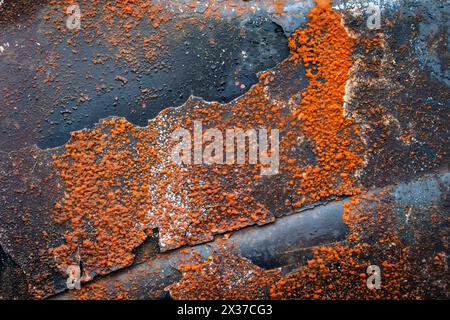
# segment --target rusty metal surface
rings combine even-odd
[[[131,10],[112,1],[81,2],[82,28],[78,33],[65,27],[65,10],[72,1],[5,1],[0,7],[0,98],[0,299],[22,298],[41,299],[51,297],[66,299],[149,299],[194,297],[192,287],[214,287],[198,297],[310,299],[380,298],[401,299],[448,298],[449,135],[448,5],[440,1],[381,1],[381,29],[367,29],[366,1],[334,1],[330,9],[325,1],[180,1],[131,1]],[[179,169],[171,166],[169,135],[176,128],[197,120],[203,120],[207,128],[236,126],[248,128],[261,124],[275,128],[281,125],[281,136],[290,149],[281,155],[281,174],[261,178],[254,168],[191,168]],[[336,88],[336,115],[317,109],[318,119],[306,114],[313,78],[292,40],[301,38],[298,30],[320,28],[339,38],[328,45],[345,55],[347,42],[352,49],[339,67],[319,54],[323,74],[346,86],[327,89],[331,97]],[[380,294],[358,289],[359,275],[369,263],[381,265],[390,277]],[[67,292],[65,268],[76,261],[79,255],[84,273],[83,290]],[[344,155],[345,161],[321,163],[329,145],[318,150],[316,145],[324,142],[323,135]],[[247,290],[238,286],[244,270],[258,274],[265,282],[250,279]],[[336,269],[342,271],[341,285],[333,287],[324,268],[333,276]],[[214,277],[234,280],[236,292],[212,281]],[[359,256],[354,266],[348,262],[352,259],[341,254],[341,249]],[[342,129],[332,137],[334,116],[342,123]],[[313,40],[325,47],[321,35],[312,33]],[[305,291],[297,290],[297,283],[309,283]],[[326,22],[316,22],[314,14],[321,14]],[[217,206],[223,211],[219,218],[214,210]],[[320,255],[324,247],[332,257]],[[206,183],[215,187],[201,192]]]
[[[327,205],[278,219],[275,223],[262,227],[252,227],[243,229],[213,243],[195,246],[190,248],[161,254],[150,260],[139,263],[125,270],[100,279],[80,291],[74,291],[55,296],[53,299],[118,299],[122,296],[131,299],[164,299],[169,297],[170,286],[181,280],[181,273],[176,269],[185,264],[198,264],[207,260],[214,254],[222,254],[224,249],[232,253],[233,259],[247,259],[257,268],[282,271],[285,276],[307,268],[308,260],[312,259],[314,248],[335,243],[345,243],[348,236],[348,229],[343,223],[343,205],[346,201]],[[363,205],[369,207],[380,201],[384,203],[382,209],[395,211],[395,228],[399,229],[403,243],[409,245],[411,250],[416,256],[410,257],[424,259],[429,267],[414,270],[419,278],[430,280],[426,284],[412,283],[418,291],[426,289],[429,294],[426,298],[435,296],[446,297],[448,290],[448,282],[442,280],[431,283],[436,271],[441,273],[438,266],[433,266],[434,253],[443,250],[448,250],[448,232],[443,229],[449,223],[446,214],[440,211],[448,207],[448,194],[450,186],[450,175],[445,173],[421,177],[415,182],[391,186],[362,195],[360,199],[373,198]],[[437,212],[444,219],[437,225],[432,219]],[[199,296],[209,288],[193,289]],[[371,218],[376,219],[378,212],[374,212]],[[377,259],[375,251],[370,259]],[[197,257],[193,260],[188,260],[193,256]],[[227,266],[232,270],[236,266]],[[217,277],[223,275],[218,272]]]
[[[342,203],[334,203],[325,206],[316,208],[310,212],[299,213],[278,219],[275,223],[261,227],[253,227],[242,229],[226,237],[224,242],[204,244],[192,247],[184,251],[179,250],[159,254],[150,260],[141,262],[124,271],[103,278],[92,285],[92,293],[89,286],[86,292],[94,298],[115,299],[122,293],[131,299],[158,299],[165,298],[167,294],[164,289],[179,280],[180,276],[177,266],[187,262],[188,258],[194,254],[199,255],[202,259],[206,259],[225,244],[237,256],[242,256],[261,268],[272,269],[283,267],[286,271],[295,269],[298,265],[304,263],[308,256],[308,248],[320,245],[344,240],[347,233],[347,229],[342,220]],[[72,292],[53,297],[57,299],[71,299],[84,296],[85,292]]]

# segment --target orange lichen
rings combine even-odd
[[[278,281],[271,289],[271,297],[275,299],[385,299],[416,298],[406,280],[414,278],[408,264],[408,259],[409,250],[399,240],[395,230],[389,227],[393,225],[393,214],[390,207],[385,205],[381,200],[366,200],[361,197],[355,197],[345,205],[343,218],[350,230],[346,241],[340,244],[336,244],[314,248],[311,259],[306,266]],[[375,290],[367,288],[367,266],[378,265],[382,271],[382,284],[381,289]],[[378,194],[377,199],[382,199],[382,195]]]
[[[167,43],[176,39],[177,35],[167,31],[165,27],[172,22],[176,29],[181,30],[187,26],[195,26],[203,28],[209,19],[221,19],[233,17],[239,17],[246,13],[254,12],[256,7],[251,3],[243,2],[239,0],[211,1],[204,3],[197,1],[181,1],[170,0],[158,1],[138,0],[116,1],[102,1],[98,0],[86,1],[81,4],[73,0],[51,0],[50,9],[44,17],[45,21],[52,21],[56,32],[50,32],[46,34],[56,43],[66,42],[68,46],[75,46],[77,40],[76,35],[81,32],[87,45],[91,45],[101,39],[110,44],[111,50],[117,58],[123,59],[130,65],[138,67],[142,65],[142,58],[151,64],[145,67],[158,69],[166,67],[159,62],[158,58],[167,53],[166,47]],[[68,31],[65,27],[66,11],[70,5],[79,5],[81,9],[82,21],[82,28]],[[267,0],[260,4],[269,9],[274,8],[276,14],[282,14],[282,5]],[[101,59],[93,58],[92,63],[100,63]],[[203,8],[200,13],[194,14],[199,8]],[[77,54],[75,48],[72,53]],[[50,60],[47,64],[50,68]]]
[[[256,266],[246,259],[234,255],[229,252],[229,248],[223,247],[217,250],[214,254],[204,261],[194,263],[179,265],[179,270],[183,272],[182,280],[166,288],[174,299],[205,300],[212,300],[216,299],[227,300],[251,300],[268,298],[267,290],[281,274],[277,270],[267,271]]]
[[[328,1],[319,1],[318,6],[309,13],[310,22],[307,30],[298,30],[290,40],[293,62],[304,64],[309,81],[308,89],[302,93],[303,99],[299,107],[292,113],[306,137],[313,142],[318,165],[303,168],[297,164],[296,159],[283,158],[282,165],[294,174],[289,185],[302,184],[296,188],[297,195],[305,196],[298,206],[341,192],[345,194],[357,194],[361,191],[354,186],[353,172],[362,165],[362,159],[358,153],[361,149],[351,137],[358,135],[359,130],[352,121],[345,118],[343,112],[343,99],[347,74],[351,65],[351,42],[341,24],[339,15],[331,10]],[[423,299],[420,287],[413,288],[413,281],[417,276],[410,250],[400,239],[395,228],[393,208],[383,199],[389,195],[382,190],[375,195],[354,196],[344,207],[343,221],[349,228],[349,235],[344,242],[313,248],[312,253],[313,258],[297,271],[282,277],[275,275],[265,279],[255,287],[261,288],[274,283],[270,290],[270,297],[276,299]],[[222,270],[210,262],[196,263],[184,270],[183,281],[171,287],[174,298],[200,298],[194,294],[199,292],[207,298],[217,298],[228,291],[217,284],[217,279],[239,274],[241,267],[239,258],[229,259]],[[367,287],[367,266],[379,265],[382,271],[382,286],[380,290],[372,290]],[[431,258],[441,270],[445,264],[441,256],[436,255]],[[233,291],[226,299],[243,298],[239,293]],[[269,73],[263,73],[260,78],[266,86]],[[295,142],[289,134],[283,142],[289,145]],[[240,279],[233,282],[241,282],[244,277],[240,274]],[[223,252],[220,259],[228,259]],[[261,298],[256,294],[251,298]]]
[[[66,153],[54,162],[65,182],[67,196],[64,202],[64,210],[57,210],[57,222],[62,223],[68,222],[72,229],[72,233],[66,234],[66,244],[53,250],[53,254],[60,258],[63,266],[75,263],[74,253],[79,251],[89,269],[94,265],[101,270],[122,267],[131,263],[133,259],[131,251],[147,237],[145,231],[147,222],[145,217],[148,210],[141,205],[149,187],[142,184],[134,172],[128,170],[128,166],[136,161],[135,157],[138,150],[130,150],[122,146],[138,136],[128,122],[122,120],[110,125],[108,135],[98,129],[91,131],[85,131],[72,135],[73,143],[66,146]],[[61,204],[56,204],[55,209],[62,208]],[[149,134],[146,139],[152,139]]]
[[[103,2],[99,0],[84,2],[81,6],[81,29],[65,30],[66,9],[73,4],[79,5],[76,1],[70,0],[56,1],[52,0],[50,4],[50,9],[43,19],[52,22],[57,32],[46,34],[56,42],[66,41],[68,46],[75,46],[78,38],[76,36],[78,32],[82,32],[85,43],[90,46],[100,38],[108,43],[117,57],[123,59],[129,64],[137,67],[142,65],[140,52],[144,52],[143,60],[151,62],[153,67],[159,67],[157,59],[164,51],[163,39],[165,35],[165,30],[155,30],[170,22],[173,12],[165,7],[162,2],[141,0],[111,1]],[[102,59],[94,56],[92,63],[101,63]],[[67,39],[60,36],[67,34]],[[73,54],[77,54],[76,50],[72,50]]]
[[[391,196],[382,191],[375,194],[355,196],[344,207],[344,222],[349,228],[349,234],[345,241],[311,248],[311,259],[291,273],[283,276],[276,270],[263,270],[251,264],[237,254],[233,255],[230,250],[219,250],[214,258],[206,261],[197,259],[179,267],[183,274],[181,281],[169,288],[174,299],[261,299],[268,298],[260,292],[268,290],[270,299],[319,299],[323,300],[360,299],[426,299],[430,289],[428,276],[440,278],[448,267],[443,252],[434,253],[433,250],[425,253],[420,249],[420,256],[427,261],[428,269],[424,272],[419,269],[423,266],[417,263],[417,256],[412,253],[415,249],[407,246],[400,239],[394,222],[396,213],[389,200]],[[379,266],[381,273],[380,289],[370,289],[367,285],[368,280],[367,267],[374,265]],[[248,286],[240,287],[240,284],[245,282],[247,272],[241,272],[252,268],[257,270],[258,278],[252,280]],[[445,290],[445,286],[438,285],[441,290]],[[422,238],[420,246],[424,244]]]
[[[317,200],[341,193],[346,194],[354,194],[355,190],[352,172],[361,167],[363,160],[361,156],[362,144],[351,136],[358,136],[359,128],[355,125],[353,120],[345,118],[343,109],[346,83],[349,71],[352,65],[352,41],[341,23],[341,16],[330,8],[329,1],[319,1],[317,7],[312,9],[309,14],[310,22],[306,30],[298,29],[289,40],[292,57],[298,63],[303,63],[309,80],[308,89],[301,94],[303,98],[300,107],[295,109],[293,114],[306,137],[313,142],[317,165],[305,168],[291,168],[304,178],[292,182],[299,185],[296,190],[298,194],[309,194]]]
[[[165,110],[145,128],[138,128],[121,119],[114,118],[104,121],[95,129],[73,133],[65,153],[57,158],[55,163],[66,185],[66,194],[56,219],[70,224],[72,230],[66,236],[66,243],[52,251],[63,268],[74,261],[74,256],[78,249],[87,272],[101,273],[130,264],[133,258],[132,250],[146,239],[146,229],[159,227],[159,241],[163,250],[211,240],[214,234],[235,230],[257,223],[264,224],[274,220],[273,212],[267,206],[275,206],[276,213],[286,213],[296,208],[335,196],[356,194],[360,191],[356,186],[355,174],[363,162],[357,152],[363,150],[358,137],[359,130],[353,121],[345,117],[343,107],[346,81],[351,64],[351,41],[341,22],[340,15],[327,7],[317,7],[311,11],[307,29],[296,31],[289,41],[292,57],[284,62],[282,67],[293,72],[303,65],[311,72],[307,89],[295,91],[289,101],[283,103],[270,98],[275,77],[268,72],[261,74],[259,82],[243,96],[229,104],[207,103],[202,100],[189,100],[182,109]],[[204,130],[214,127],[224,132],[229,128],[252,129],[262,127],[280,129],[280,174],[270,177],[260,175],[260,164],[252,165],[245,164],[177,165],[171,160],[174,143],[170,138],[171,131],[183,127],[192,130],[193,121],[202,121]],[[287,182],[290,201],[269,199],[259,194],[262,185],[270,184]],[[312,164],[303,148],[311,148],[315,158]],[[299,137],[305,137],[306,143],[299,142]],[[87,243],[93,243],[96,249],[92,249]]]

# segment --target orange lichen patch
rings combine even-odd
[[[61,204],[55,204],[56,218],[59,223],[68,223],[73,231],[65,235],[66,244],[53,250],[54,254],[63,267],[76,263],[74,253],[79,252],[89,271],[101,272],[108,269],[123,267],[131,263],[133,259],[132,250],[141,243],[147,236],[146,230],[148,221],[146,217],[147,209],[145,201],[148,190],[148,186],[139,179],[138,172],[133,171],[128,168],[145,160],[138,157],[140,145],[135,148],[128,148],[131,139],[142,138],[130,124],[123,120],[108,122],[102,130],[98,128],[91,131],[83,131],[72,135],[72,142],[66,146],[66,153],[56,159],[54,163],[65,183],[66,189],[66,195],[63,206],[63,211]],[[151,132],[147,132],[145,139],[152,140]],[[146,152],[155,161],[157,156]]]
[[[255,286],[264,287],[273,283],[269,290],[271,299],[427,299],[434,294],[445,296],[447,294],[448,278],[442,276],[448,271],[448,264],[441,246],[436,246],[435,239],[429,240],[436,232],[440,233],[441,226],[436,225],[436,215],[447,221],[439,208],[426,208],[405,206],[395,201],[395,191],[388,187],[376,192],[352,197],[344,206],[343,220],[350,230],[346,241],[312,248],[312,258],[292,273],[282,276],[265,271],[262,282]],[[192,297],[198,288],[210,288],[209,284],[222,275],[235,274],[241,269],[240,258],[235,257],[222,264],[222,268],[211,268],[208,261],[194,262],[186,268],[179,268],[185,273],[180,284],[172,286],[176,288],[180,286],[183,290],[172,292],[176,299]],[[367,268],[374,265],[380,267],[380,289],[371,289],[366,285],[370,280]],[[398,220],[402,211],[411,212],[421,215],[419,230],[415,229],[414,223],[399,224]],[[211,298],[219,297],[226,288],[213,285],[205,297]],[[220,253],[223,260],[230,250]],[[448,236],[444,233],[440,241],[444,241]]]
[[[372,290],[367,287],[367,277],[366,270],[368,266],[375,264],[373,252],[373,248],[365,243],[353,246],[341,245],[322,247],[314,251],[314,259],[310,260],[307,265],[296,272],[282,278],[270,290],[271,298],[276,299],[320,299],[324,300],[347,299],[392,299],[407,298],[408,292],[401,288],[407,277],[404,273],[406,263],[407,249],[398,248],[394,256],[390,251],[388,260],[383,261],[380,267],[382,271],[382,290]]]
[[[415,239],[415,247],[411,247],[401,240],[396,222],[399,205],[392,201],[392,190],[387,189],[371,194],[366,194],[354,197],[345,205],[343,217],[345,223],[349,228],[349,234],[345,241],[312,248],[312,257],[306,264],[290,274],[281,277],[278,273],[271,274],[266,270],[260,283],[252,286],[265,287],[273,283],[270,287],[270,298],[277,299],[426,299],[429,292],[431,279],[441,279],[443,270],[447,268],[444,254],[427,247],[427,238]],[[235,257],[215,269],[211,267],[209,262],[195,262],[187,268],[180,268],[184,272],[182,282],[171,287],[181,287],[180,291],[171,291],[176,299],[192,298],[198,288],[213,288],[206,294],[206,298],[217,298],[227,289],[213,283],[223,274],[236,274],[241,268],[239,257]],[[381,289],[368,289],[367,284],[368,278],[367,267],[377,265],[381,271]],[[438,285],[434,290],[445,290],[445,285]],[[221,252],[221,259],[226,259],[226,253]],[[429,266],[426,271],[421,270],[424,264]],[[425,260],[418,263],[418,256]]]
[[[416,239],[415,247],[408,246],[400,238],[395,221],[398,204],[392,203],[391,189],[375,193],[354,197],[345,205],[344,220],[349,228],[349,236],[342,242],[312,248],[312,258],[303,266],[289,274],[282,276],[275,270],[262,270],[259,277],[261,281],[251,282],[250,288],[270,288],[269,297],[273,299],[321,299],[325,300],[348,299],[427,299],[430,291],[430,279],[442,279],[442,273],[448,268],[444,253],[427,248],[427,238]],[[253,265],[247,265],[243,268],[240,256],[230,256],[230,250],[219,251],[215,262],[202,260],[180,267],[184,277],[180,282],[170,287],[174,299],[199,299],[195,294],[199,292],[207,299],[236,299],[247,298],[234,291],[227,291],[236,283],[241,283],[245,274],[240,271]],[[380,289],[371,289],[366,285],[370,280],[367,268],[374,265],[381,269]],[[445,281],[431,289],[445,292]],[[221,281],[226,282],[234,277],[239,277],[229,286],[221,286]],[[262,298],[258,295],[251,295],[253,299]],[[427,264],[427,270],[420,270]],[[417,261],[419,255],[421,262]],[[246,292],[244,287],[241,292]]]
[[[99,282],[94,282],[90,283],[88,287],[84,287],[80,290],[78,290],[74,291],[74,299],[79,300],[102,300],[104,299],[106,295],[107,289],[101,281],[97,281]],[[124,300],[123,295],[122,296],[121,300]],[[110,298],[110,300],[115,300],[112,298]]]
[[[274,1],[274,10],[275,14],[282,14],[285,6],[286,5],[286,1]]]
[[[293,60],[304,65],[309,82],[307,90],[301,93],[302,97],[301,105],[293,110],[294,123],[298,123],[306,137],[313,143],[317,164],[306,168],[289,168],[296,173],[293,175],[303,177],[292,182],[298,194],[306,195],[315,200],[338,194],[354,194],[358,192],[354,185],[354,173],[364,163],[361,154],[363,150],[361,142],[354,138],[358,136],[360,128],[355,124],[354,120],[346,118],[343,110],[345,87],[349,71],[352,65],[352,42],[341,22],[341,16],[330,8],[329,1],[319,1],[317,7],[312,9],[308,15],[310,22],[305,30],[298,29],[289,40],[289,44]],[[294,206],[304,204],[302,200]]]
[[[116,57],[123,59],[129,64],[139,67],[143,56],[139,53],[144,52],[143,59],[152,63],[152,67],[159,67],[157,58],[166,51],[162,39],[167,36],[164,30],[155,31],[165,24],[169,23],[173,14],[172,10],[166,8],[162,2],[156,1],[135,0],[119,1],[104,1],[96,0],[83,2],[81,5],[75,1],[71,0],[56,1],[52,0],[50,4],[50,9],[44,18],[53,23],[56,32],[47,34],[56,42],[66,41],[66,44],[75,48],[78,32],[83,33],[84,42],[89,45],[96,43],[101,39],[109,43]],[[82,28],[71,30],[66,29],[67,9],[72,4],[80,5]],[[101,63],[102,59],[94,58],[92,63]],[[67,39],[60,36],[67,35]],[[76,55],[76,51],[71,51]]]
[[[174,299],[203,300],[212,300],[216,299],[225,300],[244,300],[267,299],[267,290],[280,275],[277,270],[267,271],[256,266],[246,259],[241,257],[232,255],[227,248],[221,248],[207,259],[203,262],[180,265],[179,270],[183,272],[182,280],[166,288]]]
[[[124,279],[117,280],[110,282],[106,279],[101,279],[94,281],[82,286],[80,290],[73,290],[73,299],[76,300],[131,300],[129,293],[137,289],[137,283],[131,281],[132,277],[128,272],[124,275]]]
[[[165,110],[145,128],[134,127],[124,120],[115,118],[104,121],[95,129],[75,132],[63,155],[56,157],[55,163],[66,185],[66,194],[57,211],[59,220],[70,225],[73,230],[66,235],[66,244],[55,249],[54,253],[61,267],[74,263],[74,256],[78,249],[86,270],[104,274],[110,269],[131,264],[133,257],[131,251],[146,238],[145,229],[159,227],[159,242],[162,250],[209,241],[216,234],[239,229],[254,224],[265,224],[274,220],[274,214],[284,214],[300,207],[335,196],[358,194],[356,172],[363,164],[358,152],[364,151],[358,136],[359,130],[355,123],[344,116],[343,107],[346,81],[351,64],[351,41],[341,23],[339,14],[325,6],[311,10],[310,22],[304,31],[299,30],[289,40],[292,56],[282,64],[293,72],[306,65],[310,85],[303,91],[299,88],[286,103],[271,99],[271,84],[276,78],[269,72],[263,73],[258,82],[243,96],[227,104],[212,103],[190,98],[182,108]],[[169,138],[174,130],[184,127],[193,132],[193,121],[202,121],[203,129],[216,128],[223,132],[230,128],[252,129],[263,128],[280,130],[280,174],[273,176],[260,176],[261,165],[248,165],[248,156],[245,164],[178,165],[174,163],[172,153],[175,142]],[[282,196],[266,196],[282,188]],[[313,155],[305,151],[308,147]]]
[[[345,242],[338,244],[316,248],[313,253],[313,257],[306,266],[278,281],[271,289],[271,297],[275,299],[421,299],[425,298],[429,287],[424,290],[423,284],[428,282],[420,279],[418,268],[421,268],[413,249],[400,240],[395,224],[395,214],[388,194],[379,192],[375,194],[353,198],[345,206],[343,220],[348,225],[350,233]],[[377,290],[367,288],[367,266],[378,265],[381,271],[381,288]],[[422,260],[427,254],[421,251]],[[424,246],[423,240],[416,245]]]
[[[178,35],[167,31],[166,26],[173,23],[179,31],[189,26],[205,27],[207,20],[214,19],[235,18],[247,13],[255,13],[255,4],[234,0],[201,2],[197,1],[177,1],[173,0],[151,1],[146,0],[104,1],[98,0],[86,1],[81,4],[74,0],[51,0],[49,12],[44,16],[45,20],[51,22],[55,30],[46,33],[52,43],[59,44],[65,41],[67,46],[74,46],[73,54],[77,54],[75,47],[78,40],[77,34],[82,32],[84,41],[89,45],[106,42],[110,44],[110,52],[115,55],[107,58],[124,59],[129,66],[142,67],[144,62],[151,62],[144,67],[159,69],[167,67],[157,59],[166,54],[168,42],[176,41]],[[79,5],[81,10],[81,29],[68,30],[66,26],[67,16],[67,9],[72,5]],[[269,1],[261,1],[258,5],[270,10],[273,6],[276,13],[280,13],[280,4]],[[92,63],[101,63],[102,59],[93,58]],[[52,68],[52,63],[48,59],[47,65]],[[53,80],[50,77],[47,81]]]

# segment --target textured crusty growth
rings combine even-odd
[[[276,270],[267,271],[253,264],[246,259],[229,253],[230,248],[223,246],[218,249],[204,261],[186,263],[179,266],[179,270],[183,272],[183,276],[180,281],[166,288],[170,293],[172,298],[177,299],[202,300],[226,300],[237,299],[241,300],[250,299],[268,299],[268,293],[266,288],[272,286],[275,280],[281,277],[280,272]]]
[[[235,230],[254,224],[265,224],[274,220],[274,215],[289,212],[293,209],[338,196],[359,193],[355,176],[362,165],[362,145],[358,136],[359,127],[344,115],[345,86],[351,64],[352,42],[342,24],[340,15],[322,3],[311,11],[307,29],[295,32],[289,41],[292,56],[275,69],[261,74],[259,82],[240,98],[228,104],[210,103],[194,99],[187,102],[182,108],[165,110],[145,128],[134,127],[123,119],[114,118],[103,121],[97,128],[73,133],[64,153],[55,157],[55,165],[66,185],[66,196],[54,207],[60,223],[69,223],[69,231],[66,235],[66,244],[52,250],[61,269],[76,262],[78,251],[87,273],[106,273],[113,269],[129,265],[133,259],[132,250],[143,242],[152,227],[159,227],[159,239],[162,250],[170,249],[211,240],[214,234]],[[212,127],[223,129],[236,127],[250,129],[262,127],[280,129],[280,170],[278,175],[268,177],[260,176],[259,165],[202,165],[180,166],[174,164],[171,158],[174,143],[169,138],[172,131],[180,127],[192,130],[194,120],[202,121],[205,130]],[[274,87],[290,80],[292,73],[304,70],[309,80],[306,90],[300,88],[282,101],[275,99]]]
[[[448,217],[440,208],[404,207],[393,199],[393,190],[389,187],[378,192],[353,197],[345,206],[343,220],[349,228],[349,235],[344,242],[310,248],[311,259],[291,273],[283,276],[276,270],[262,270],[241,257],[231,255],[229,249],[218,250],[210,259],[200,259],[178,266],[183,275],[179,282],[169,287],[172,296],[176,299],[214,299],[218,298],[233,299],[359,299],[428,299],[432,296],[444,297],[448,295],[448,277],[442,278],[448,268],[445,256],[445,249],[435,247],[436,233],[444,242],[447,237],[441,228],[443,224],[448,223]],[[402,210],[412,210],[412,215],[430,216],[430,221],[419,219],[421,232],[414,227],[414,223],[399,226],[396,220]],[[375,291],[367,288],[367,267],[373,265],[379,266],[381,271],[381,287]],[[413,235],[414,241],[405,242],[404,235],[406,230]],[[424,224],[428,224],[425,228],[431,227],[429,231],[423,232]]]

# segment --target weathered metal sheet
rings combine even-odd
[[[161,298],[169,284],[172,297],[191,297],[188,283],[199,284],[203,276],[221,272],[215,267],[234,259],[219,252],[209,262],[201,261],[182,277],[172,269],[180,265],[180,248],[198,245],[206,251],[224,244],[213,237],[223,233],[235,232],[225,244],[240,243],[236,266],[224,270],[224,274],[236,280],[244,276],[236,270],[254,270],[266,283],[252,282],[247,293],[253,298],[356,298],[440,298],[448,296],[448,203],[448,182],[445,174],[421,181],[423,174],[449,170],[448,126],[449,86],[447,41],[449,6],[439,1],[381,1],[379,28],[369,29],[366,1],[312,1],[133,1],[128,2],[96,1],[79,3],[82,14],[81,30],[68,29],[66,10],[73,1],[5,1],[0,7],[0,87],[2,98],[0,108],[0,280],[0,298],[44,298],[66,290],[66,268],[74,263],[83,265],[83,283],[92,282],[85,291],[65,297]],[[261,166],[197,165],[173,166],[171,133],[179,127],[193,131],[195,121],[202,121],[203,128],[267,128],[280,130],[280,163],[278,175],[261,176]],[[341,250],[365,255],[369,244],[373,260],[391,270],[396,258],[404,275],[390,272],[390,292],[349,291],[342,285],[317,293],[331,279],[314,280],[324,263],[316,263],[318,258],[335,265],[339,255],[346,272],[341,280],[351,286],[368,260],[364,257],[353,267]],[[390,242],[410,254],[384,253],[385,243],[371,243],[380,226],[366,221],[377,207],[388,212],[383,230]],[[321,205],[342,206],[342,198],[369,193],[375,200],[360,207],[352,200],[354,223],[334,210],[325,215]],[[403,281],[417,284],[416,297],[397,287]],[[221,286],[211,283],[217,296],[233,298],[234,291],[220,291]],[[308,290],[296,290],[297,283],[305,281],[303,273],[310,276]],[[368,190],[388,188],[389,196]],[[279,267],[290,275],[265,270]],[[21,280],[13,288],[9,279],[14,276]],[[428,275],[413,270],[433,270]],[[305,261],[307,267],[292,271]],[[394,192],[387,185],[400,185]],[[292,224],[278,227],[291,218]],[[400,183],[418,180],[405,186]]]

